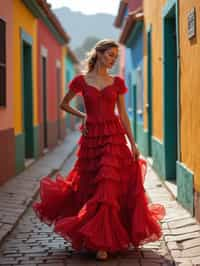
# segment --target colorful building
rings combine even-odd
[[[200,82],[199,72],[200,44],[200,30],[198,26],[198,21],[200,17],[200,2],[197,0],[184,1],[176,0],[143,0],[144,25],[143,23],[143,43],[144,47],[143,52],[144,70],[143,74],[144,80],[144,100],[143,107],[144,121],[141,134],[143,137],[143,153],[151,158],[152,164],[154,168],[180,203],[195,216],[200,222],[200,176],[199,155],[198,148],[200,132],[200,126],[198,113],[200,106],[200,99],[198,90]]]
[[[12,176],[20,172],[42,154],[53,147],[61,140],[63,140],[66,134],[66,114],[59,108],[59,104],[65,93],[66,81],[66,55],[67,45],[70,39],[65,31],[52,11],[50,5],[44,0],[8,0],[1,6],[0,13],[0,148],[0,183],[2,183]]]
[[[195,60],[200,52],[200,45],[198,41],[198,31],[196,37],[190,39],[188,35],[189,14],[194,7],[196,11],[196,17],[200,17],[199,9],[200,5],[199,1],[180,1],[173,0],[169,1],[152,1],[151,6],[148,1],[144,1],[145,29],[145,37],[146,39],[144,51],[145,69],[145,91],[147,96],[146,103],[152,108],[152,117],[149,124],[149,113],[146,109],[145,118],[145,125],[147,136],[149,133],[148,129],[150,124],[152,128],[151,141],[153,166],[169,187],[173,190],[173,184],[178,199],[191,213],[196,215],[200,220],[199,211],[199,180],[198,153],[196,147],[200,130],[196,111],[198,110],[198,98],[197,89],[199,81],[197,73],[198,71],[198,65]],[[149,102],[148,95],[152,95],[151,103]],[[187,85],[191,87],[190,93]]]
[[[143,124],[143,94],[144,96],[143,87],[143,23],[143,16],[142,1],[137,1],[133,3],[130,0],[129,2],[121,1],[118,12],[115,22],[115,26],[121,28],[121,33],[119,39],[120,44],[125,48],[120,50],[125,51],[119,55],[122,57],[121,62],[126,62],[120,65],[121,69],[120,73],[124,73],[124,77],[129,90],[126,96],[126,104],[134,135],[134,137],[141,149],[144,149],[144,141],[142,132]]]
[[[4,181],[15,173],[15,138],[14,119],[13,115],[14,111],[14,97],[13,93],[14,81],[14,64],[13,59],[14,53],[13,24],[14,20],[13,15],[13,0],[9,0],[4,2],[0,9],[0,183],[4,182]]]
[[[32,1],[22,0],[14,0],[14,38],[15,40],[14,53],[15,99],[15,124],[16,146],[16,164],[17,172],[23,169],[25,163],[36,158],[41,153],[43,148],[50,148],[56,144],[58,139],[63,137],[62,126],[60,112],[57,106],[63,90],[61,72],[62,74],[62,47],[68,42],[68,38],[56,19],[46,2],[42,0]],[[52,54],[47,59],[48,51]]]
[[[38,4],[45,12],[49,21],[46,21],[42,16],[37,18],[37,70],[38,80],[37,78],[38,86],[38,97],[39,101],[38,105],[39,109],[39,124],[40,154],[45,149],[54,147],[58,141],[63,139],[65,136],[66,125],[65,124],[65,114],[59,109],[59,104],[64,94],[65,78],[65,64],[64,57],[66,50],[65,46],[69,39],[68,35],[64,31],[53,13],[46,2],[39,0]]]

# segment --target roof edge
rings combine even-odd
[[[119,39],[119,43],[124,44],[126,44],[126,42],[128,38],[129,37],[132,30],[137,22],[142,21],[144,20],[144,16],[143,9],[144,8],[140,7],[138,9],[132,12],[130,12],[127,18],[123,29],[120,35]]]
[[[57,40],[62,44],[65,44],[69,42],[70,40],[70,36],[66,33],[58,19],[51,9],[51,5],[48,4],[46,0],[23,0],[23,2],[26,6],[32,13],[35,17],[40,18],[46,25],[52,33]]]
[[[123,20],[125,13],[126,9],[128,5],[127,1],[121,0],[119,6],[116,18],[115,17],[114,25],[116,28],[120,28],[122,25]]]

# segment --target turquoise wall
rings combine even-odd
[[[66,71],[65,75],[66,79],[65,84],[66,82],[66,91],[68,90],[68,86],[67,86],[70,81],[74,77],[76,72],[75,71],[74,65],[71,59],[67,56],[65,60]],[[67,113],[66,116],[66,126],[67,128],[71,128],[71,114]],[[76,103],[76,99],[74,97],[70,103],[71,106],[74,107],[75,107]]]

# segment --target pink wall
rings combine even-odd
[[[0,107],[0,129],[14,128],[13,127],[14,120],[13,111],[13,103],[14,105],[13,98],[14,91],[13,82],[13,2],[12,0],[8,0],[1,4],[0,13],[0,18],[4,20],[6,23],[6,63],[7,75],[6,79],[7,85],[7,106],[4,108]]]
[[[126,48],[122,45],[120,45],[120,70],[119,75],[124,78],[125,76],[125,50]]]
[[[138,7],[142,6],[143,2],[143,0],[129,0],[128,2],[128,6],[129,12],[136,10]]]
[[[41,73],[42,75],[41,62],[41,46],[43,46],[48,50],[47,65],[47,101],[48,117],[48,121],[52,122],[57,120],[57,91],[56,68],[56,60],[60,60],[61,64],[63,62],[61,61],[62,55],[62,47],[57,41],[49,30],[44,24],[41,20],[38,20],[38,91],[39,97],[38,95],[39,103],[39,123],[42,123],[42,102],[41,104],[42,99],[41,94],[42,96],[42,78]]]

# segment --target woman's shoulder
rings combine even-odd
[[[121,84],[126,82],[125,81],[124,78],[119,75],[114,75],[113,78],[116,82],[117,84]]]
[[[68,85],[69,89],[70,89],[76,93],[80,93],[82,90],[83,85],[82,82],[82,74],[76,74],[70,81]]]
[[[122,76],[118,75],[114,75],[113,77],[117,80],[120,81],[124,81],[124,78]]]
[[[127,85],[126,87],[125,79],[119,75],[115,75],[114,77],[116,86],[118,87],[118,93],[121,94],[126,93],[128,90]]]
[[[73,80],[74,81],[81,80],[83,76],[83,74],[81,73],[77,74],[70,80],[72,81]]]

